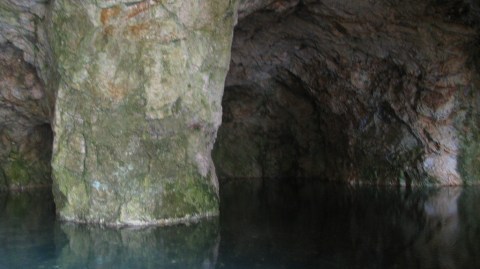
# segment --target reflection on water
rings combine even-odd
[[[113,229],[55,222],[53,201],[48,191],[36,191],[32,193],[0,193],[0,268],[352,268],[480,268],[479,252],[480,248],[480,188],[444,188],[414,189],[336,186],[304,181],[266,181],[229,182],[223,185],[221,191],[221,218],[186,226],[182,225],[173,227],[135,229],[129,228]]]
[[[0,193],[0,269],[15,268],[34,268],[45,259],[49,259],[55,256],[55,246],[53,242],[54,205],[51,196],[47,191],[38,191],[35,193]]]
[[[61,229],[68,240],[55,263],[62,268],[214,268],[216,259],[218,255],[218,224],[214,221],[206,221],[196,225],[172,227],[168,227],[161,229],[156,228],[138,229],[122,229],[118,230],[110,229],[94,228],[69,224],[61,225]]]
[[[28,193],[0,194],[0,268],[135,268],[215,268],[220,240],[219,235],[218,219],[206,221],[193,225],[157,228],[153,227],[138,229],[129,228],[117,229],[112,229],[95,226],[79,225],[68,223],[60,223],[55,221],[51,194],[47,190],[36,194]]]
[[[406,252],[410,256],[419,256],[418,263],[417,267],[426,268],[458,268],[455,264],[459,264],[462,260],[456,261],[456,257],[461,254],[457,251],[459,240],[460,225],[458,211],[458,199],[461,193],[461,188],[442,188],[429,196],[423,203],[423,210],[425,218],[425,225],[422,231],[414,241],[413,247]]]

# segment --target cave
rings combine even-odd
[[[341,3],[330,1],[277,1],[242,20],[236,25],[232,50],[232,57],[223,100],[223,123],[219,130],[216,147],[213,153],[220,178],[248,178],[271,177],[313,178],[357,184],[412,185],[455,185],[475,181],[476,175],[465,162],[475,150],[467,145],[471,134],[465,134],[457,128],[469,125],[476,112],[466,107],[475,107],[476,98],[478,40],[474,30],[469,38],[468,29],[476,23],[476,12],[474,4],[446,1],[432,1],[419,4],[408,4],[392,1]]]
[[[353,268],[474,268],[480,265],[474,254],[478,249],[480,220],[476,217],[480,160],[480,37],[480,6],[475,0],[383,1],[361,0],[116,0],[94,1],[58,0],[0,0],[0,241],[12,242],[11,247],[0,247],[0,267],[20,268],[30,264],[17,256],[31,256],[41,268],[134,267],[139,263],[148,267],[189,268]],[[23,232],[37,242],[28,248],[21,246]],[[450,242],[454,240],[459,248],[451,251]]]
[[[408,186],[469,185],[478,182],[478,144],[478,4],[467,1],[431,1],[419,4],[390,1],[348,3],[331,1],[266,0],[219,3],[168,3],[132,2],[85,5],[70,1],[15,3],[3,5],[1,72],[3,77],[0,107],[3,116],[0,185],[2,189],[19,189],[52,184],[58,207],[64,219],[111,223],[154,221],[172,215],[173,222],[184,221],[181,216],[218,214],[218,180],[227,182],[231,179],[308,179],[353,184]],[[175,205],[169,210],[157,208],[163,199]],[[105,201],[113,206],[106,210]]]

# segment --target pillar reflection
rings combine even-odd
[[[140,265],[144,268],[200,268],[204,269],[215,268],[218,252],[218,247],[220,239],[218,231],[218,221],[212,220],[187,226],[155,227],[136,229],[132,228],[116,229],[101,227],[94,227],[85,225],[65,224],[60,225],[62,233],[66,235],[67,241],[55,263],[62,268],[120,268],[136,268]]]

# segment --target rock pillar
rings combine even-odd
[[[52,30],[49,35],[58,76],[58,88],[54,123],[54,140],[52,164],[54,180],[53,189],[58,213],[63,220],[120,225],[167,224],[187,221],[218,214],[218,184],[210,153],[221,121],[221,104],[224,82],[229,63],[236,5],[236,0],[107,0],[95,1],[57,0],[52,3],[50,21]]]

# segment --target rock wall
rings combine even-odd
[[[478,104],[478,73],[479,51],[478,40],[479,10],[476,2],[448,1],[427,1],[420,3],[412,1],[274,1],[261,1],[251,8],[265,7],[243,19],[236,27],[230,70],[226,83],[224,102],[224,123],[220,129],[214,156],[219,173],[229,177],[286,176],[321,177],[325,179],[359,183],[416,185],[431,184],[453,185],[478,182]],[[243,147],[233,141],[242,141],[247,146]]]
[[[50,30],[50,38],[59,79],[53,128],[55,135],[52,161],[54,181],[54,194],[58,212],[62,219],[83,222],[93,222],[117,225],[170,224],[218,214],[218,183],[210,154],[221,119],[221,98],[230,56],[236,1],[91,1],[59,0],[53,2]]]
[[[42,76],[48,74],[45,68],[46,48],[41,23],[45,14],[45,1],[13,1],[1,0],[0,5],[0,190],[51,185],[51,172],[50,163],[52,143],[52,133],[49,125],[54,103],[54,94],[45,87],[45,81]]]
[[[23,60],[21,51],[10,45],[0,45],[1,52],[0,57],[0,115],[3,120],[0,124],[0,159],[4,161],[0,162],[0,189],[7,189],[49,185],[51,181],[50,172],[50,165],[52,134],[48,121],[49,107],[42,82],[38,79],[35,69]]]

